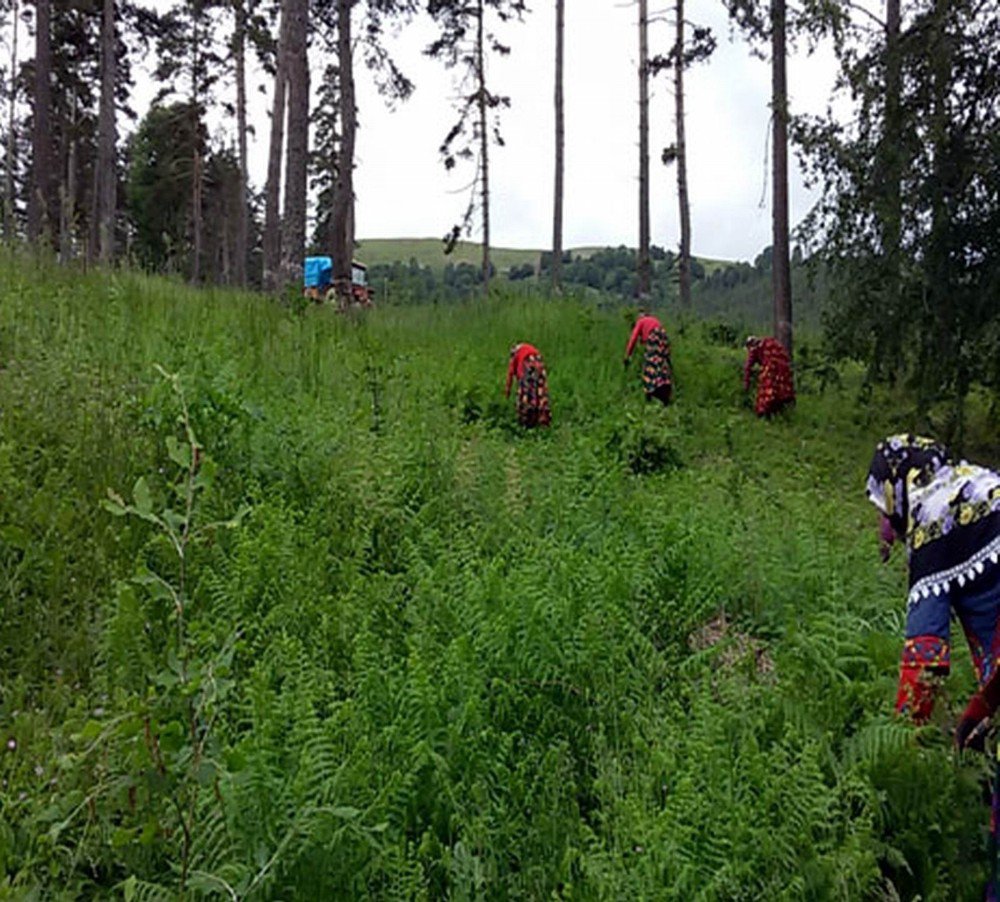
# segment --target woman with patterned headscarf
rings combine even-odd
[[[669,339],[658,318],[641,310],[626,348],[623,364],[627,366],[637,342],[645,345],[642,378],[647,401],[656,398],[664,405],[668,405],[672,397],[673,383]]]
[[[962,625],[971,652],[979,688],[970,701],[957,728],[955,739],[959,747],[982,748],[986,722],[1000,702],[1000,628],[1000,474],[954,458],[946,447],[930,439],[911,435],[894,435],[878,444],[868,474],[866,494],[881,514],[880,532],[884,560],[894,540],[905,540],[908,549],[909,583],[905,637],[895,709],[918,723],[926,722],[932,710],[935,675],[945,676],[950,668],[949,622],[952,611]]]
[[[745,362],[743,383],[744,391],[748,391],[755,368],[759,366],[755,407],[755,412],[758,417],[770,417],[795,401],[795,395],[790,360],[788,353],[780,342],[771,337],[761,338],[750,335],[746,340],[747,357]]]
[[[529,343],[517,343],[511,347],[504,396],[509,397],[512,382],[515,377],[518,381],[517,406],[517,415],[519,423],[526,428],[550,426],[551,416],[545,366],[539,351]]]

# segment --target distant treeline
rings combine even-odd
[[[699,316],[723,319],[749,327],[769,326],[772,314],[771,275],[771,248],[767,247],[751,263],[742,261],[708,267],[696,259],[692,261],[694,313]],[[483,288],[481,267],[468,263],[448,264],[442,269],[431,267],[412,258],[408,261],[371,266],[369,276],[379,302],[398,305],[460,301],[468,298]],[[635,249],[622,246],[603,248],[587,254],[564,252],[562,278],[565,289],[611,303],[635,303],[637,298],[637,265]],[[819,327],[822,281],[811,277],[800,250],[796,250],[791,263],[797,322],[809,327]],[[652,252],[652,295],[648,303],[655,309],[678,309],[677,258],[673,252],[653,245]],[[508,286],[530,288],[533,293],[550,278],[551,252],[541,252],[537,266],[527,262],[513,266],[505,273]]]

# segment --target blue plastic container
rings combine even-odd
[[[304,268],[304,288],[324,288],[330,285],[332,278],[332,258],[328,256],[306,257]]]

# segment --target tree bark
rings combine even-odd
[[[117,71],[115,27],[115,0],[104,0],[101,39],[101,90],[98,129],[98,149],[93,213],[97,228],[90,233],[98,239],[91,255],[95,253],[104,265],[111,263],[114,257],[114,245],[117,190],[115,99]]]
[[[334,194],[332,217],[333,245],[333,277],[342,301],[346,303],[350,301],[351,269],[354,246],[354,199],[353,176],[357,117],[353,68],[353,52],[351,34],[351,16],[353,0],[337,0],[338,18],[338,59],[340,80],[339,115],[341,126],[341,137],[336,186]]]
[[[15,235],[15,182],[14,178],[16,147],[16,104],[17,86],[19,5],[17,0],[13,0],[12,9],[12,32],[10,66],[11,76],[9,94],[7,164],[5,176],[4,215],[4,238],[8,244],[13,242]]]
[[[282,261],[282,282],[294,282],[302,267],[305,250],[309,103],[309,74],[307,52],[307,24],[308,0],[294,0],[289,5],[289,26],[287,32],[288,124],[285,176],[285,201],[281,237]]]
[[[647,0],[639,0],[639,228],[638,269],[638,294],[640,299],[645,300],[649,298],[651,290],[650,231],[648,100],[648,19]]]
[[[59,258],[62,265],[67,263],[74,257],[74,238],[76,214],[75,208],[77,179],[77,107],[74,99],[71,119],[67,126],[64,139],[65,157],[64,178],[60,183],[59,244]]]
[[[194,120],[192,124],[192,246],[191,279],[192,283],[198,283],[201,278],[201,262],[203,247],[203,225],[202,212],[203,178],[200,140],[201,62],[200,55],[201,25],[201,12],[197,9],[194,15],[191,68],[191,101]]]
[[[683,75],[684,69],[684,0],[676,0],[675,87],[676,141],[678,194],[680,225],[680,250],[678,263],[680,304],[683,309],[691,309],[691,236],[690,213],[687,178],[686,148]]]
[[[29,241],[38,242],[45,234],[51,246],[55,246],[54,228],[58,221],[58,202],[53,161],[51,71],[52,66],[51,43],[51,0],[36,0],[36,32],[35,77],[33,115],[33,156],[28,207],[27,233]]]
[[[281,166],[284,147],[285,104],[287,89],[287,58],[288,0],[283,0],[282,6],[276,66],[274,97],[272,109],[267,177],[265,188],[265,213],[263,237],[263,282],[266,290],[275,291],[278,287],[281,258],[280,239],[280,204]]]
[[[792,357],[792,304],[790,279],[787,140],[788,108],[786,70],[786,0],[772,0],[771,8],[772,28],[772,100],[773,134],[773,246],[772,271],[774,326],[775,336]]]
[[[559,294],[562,289],[563,192],[564,164],[564,111],[563,80],[564,48],[564,0],[556,0],[556,48],[555,71],[555,173],[552,258],[551,263],[552,291]]]
[[[902,205],[901,190],[902,174],[900,145],[902,128],[900,106],[901,102],[900,15],[900,0],[887,0],[886,11],[885,62],[886,77],[885,116],[881,153],[885,195],[884,208],[882,212],[883,248],[887,269],[887,302],[894,322],[902,304],[902,250],[901,245],[902,223]],[[889,336],[882,335],[874,366],[886,365],[892,370],[894,360],[898,360],[898,349]]]
[[[236,85],[236,104],[239,176],[239,192],[237,212],[234,271],[235,283],[241,287],[245,287],[247,283],[247,271],[249,220],[248,204],[247,119],[245,53],[247,22],[247,14],[245,0],[235,0],[234,39],[233,47]]]
[[[955,321],[954,277],[951,264],[952,254],[949,250],[950,195],[954,188],[953,160],[949,146],[951,135],[948,99],[952,66],[953,46],[947,31],[947,24],[950,0],[933,0],[932,35],[927,52],[931,61],[930,84],[930,121],[926,139],[933,149],[933,172],[929,232],[926,239],[925,263],[928,299],[931,321],[925,328],[931,334],[925,344],[924,354],[955,360],[962,338],[950,327]],[[931,387],[927,378],[921,378],[918,404],[921,410],[927,410],[941,386]],[[933,372],[933,366],[926,364],[921,368],[924,372]],[[960,389],[955,397],[963,395]]]
[[[478,103],[481,177],[481,198],[483,223],[482,244],[482,273],[484,297],[488,296],[491,264],[490,258],[489,155],[489,140],[487,116],[487,103],[488,95],[486,85],[485,60],[485,36],[484,32],[485,6],[483,0],[477,0],[476,68],[478,84]]]

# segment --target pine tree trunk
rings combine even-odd
[[[201,262],[203,250],[202,184],[203,178],[202,168],[203,163],[198,142],[198,120],[196,117],[195,128],[193,157],[192,200],[192,232],[193,242],[192,246],[191,279],[192,283],[198,283],[201,278]]]
[[[287,35],[288,65],[288,120],[285,203],[282,227],[282,280],[286,283],[295,282],[301,270],[305,251],[309,99],[309,77],[307,53],[307,0],[294,0],[289,7],[290,14]]]
[[[949,96],[953,49],[948,30],[949,0],[933,0],[931,35],[927,53],[930,64],[930,120],[926,138],[932,149],[932,165],[934,176],[931,182],[930,219],[923,264],[927,281],[928,305],[932,320],[925,327],[924,354],[930,358],[957,359],[961,339],[950,326],[955,322],[952,261],[953,252],[949,247],[950,196],[954,177],[950,172],[953,160],[950,150]],[[936,396],[943,393],[939,380],[925,377],[921,378],[918,399],[919,408],[925,412]],[[928,359],[920,369],[922,373],[933,374],[936,368]],[[957,424],[950,424],[949,432],[953,431]],[[952,436],[947,434],[943,437],[950,442]]]
[[[684,7],[683,0],[676,0],[675,77],[676,150],[677,156],[677,174],[680,223],[679,290],[681,307],[686,310],[691,308],[691,236],[690,213],[687,176],[683,71],[684,73]]]
[[[245,55],[247,20],[245,0],[235,0],[234,43],[234,55],[236,90],[236,105],[239,177],[239,188],[234,256],[234,278],[237,285],[245,287],[247,283],[247,260],[249,253],[249,214],[247,201],[248,189],[247,138],[247,113]]]
[[[563,215],[564,141],[565,137],[564,124],[563,70],[564,58],[564,0],[556,0],[556,48],[555,71],[555,175],[552,260],[551,265],[552,288],[555,293],[560,293],[562,289],[562,265]]]
[[[15,182],[14,178],[16,150],[16,109],[18,50],[18,35],[19,7],[18,0],[13,0],[12,9],[12,32],[10,66],[11,77],[9,92],[7,163],[5,178],[4,209],[4,219],[3,224],[5,241],[9,244],[15,240]]]
[[[774,334],[792,357],[792,303],[790,278],[787,139],[788,113],[786,70],[786,13],[785,0],[772,0],[772,104],[773,126],[773,248],[772,271],[774,314]]]
[[[191,283],[198,283],[201,278],[201,268],[203,245],[203,231],[202,210],[203,178],[199,128],[200,124],[200,114],[201,61],[199,56],[201,35],[200,24],[200,15],[195,15],[192,48],[191,85],[192,122],[192,144],[192,244]]]
[[[221,237],[219,251],[221,275],[222,284],[229,285],[233,283],[232,263],[234,236],[234,230],[231,225],[233,217],[227,215],[223,223],[223,233]],[[228,214],[231,208],[229,203],[224,203],[223,207]]]
[[[885,124],[881,151],[885,196],[885,206],[882,212],[883,246],[887,269],[887,305],[893,322],[900,314],[902,303],[901,273],[902,261],[901,235],[902,231],[901,168],[901,66],[899,42],[900,36],[900,0],[887,0],[886,19],[885,69],[886,73]],[[880,336],[880,346],[876,351],[875,367],[886,366],[892,369],[894,361],[899,359],[899,349],[889,336]]]
[[[287,58],[288,0],[283,0],[280,25],[271,123],[267,177],[265,191],[265,214],[263,236],[263,281],[265,290],[276,291],[279,285],[279,272],[281,260],[280,237],[280,199],[281,165],[284,147],[285,104],[287,89]]]
[[[51,51],[51,0],[36,0],[36,38],[32,149],[33,156],[28,207],[27,233],[29,241],[38,243],[45,235],[51,246],[55,247],[54,229],[58,221],[58,200],[54,175],[52,138]]]
[[[639,5],[639,203],[638,292],[640,299],[645,300],[649,298],[651,286],[649,166],[648,85],[648,21],[647,0],[640,0]]]
[[[487,97],[485,63],[485,39],[484,28],[485,10],[483,0],[478,0],[477,7],[476,69],[478,84],[477,100],[478,104],[480,153],[481,161],[481,198],[483,223],[482,242],[482,273],[484,297],[488,296],[491,264],[490,259],[490,219],[489,196],[489,155],[488,151],[489,139],[487,117]]]
[[[65,130],[65,177],[60,184],[59,257],[61,263],[67,264],[74,256],[75,204],[77,180],[77,108],[74,100],[71,120]]]
[[[351,268],[354,246],[354,200],[353,177],[355,147],[356,113],[351,32],[351,12],[354,0],[337,0],[338,18],[338,59],[340,80],[339,105],[339,117],[341,125],[341,137],[336,186],[334,194],[332,217],[333,221],[332,230],[333,277],[342,302],[347,304],[350,300]]]
[[[98,150],[95,181],[96,185],[93,216],[97,225],[96,234],[97,242],[91,253],[96,252],[101,262],[106,265],[113,261],[116,212],[117,172],[115,156],[116,136],[115,107],[115,88],[117,77],[115,27],[115,0],[104,0],[101,39],[101,90],[98,129]]]

